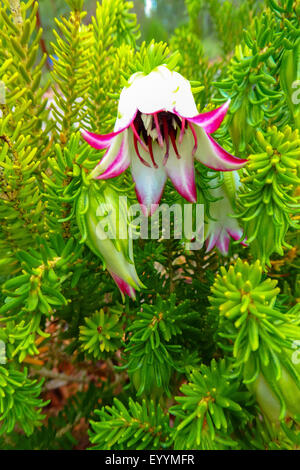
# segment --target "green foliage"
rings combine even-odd
[[[57,414],[48,418],[47,426],[35,427],[34,431],[30,436],[19,433],[11,433],[4,437],[3,450],[10,450],[19,449],[22,450],[59,450],[61,449],[70,450],[78,443],[78,439],[73,436],[71,431],[73,426],[79,423],[82,418],[87,416],[91,416],[93,409],[97,404],[97,393],[95,385],[92,382],[87,390],[79,392],[74,396],[68,399],[63,409]],[[111,394],[111,389],[106,390],[101,387],[103,401],[107,402],[106,395]]]
[[[119,93],[121,84],[121,72],[130,64],[133,59],[134,47],[135,43],[139,36],[139,28],[136,23],[136,16],[130,11],[134,3],[121,0],[106,0],[101,3],[97,3],[96,15],[92,20],[93,43],[91,59],[92,67],[91,77],[92,79],[89,91],[89,109],[88,118],[93,130],[104,132],[108,131],[107,122],[115,117],[116,107],[111,107],[111,95],[114,93]]]
[[[229,371],[224,360],[217,362],[214,359],[209,367],[202,364],[199,369],[192,372],[188,383],[183,385],[180,389],[182,396],[174,397],[179,404],[171,407],[170,412],[176,416],[174,435],[175,443],[175,449],[181,449],[184,447],[188,449],[215,450],[237,447],[237,442],[233,440],[230,436],[236,429],[237,419],[239,422],[239,429],[241,429],[242,424],[246,422],[247,416],[241,405],[245,403],[250,398],[250,394],[245,391],[241,391],[239,382],[230,380],[226,377]]]
[[[254,256],[261,260],[262,264],[270,265],[270,256],[275,252],[282,256],[284,247],[292,248],[285,240],[288,229],[298,227],[297,222],[291,217],[298,212],[299,206],[295,192],[300,180],[297,174],[299,165],[300,145],[299,132],[287,126],[281,132],[275,127],[270,128],[264,136],[260,131],[253,143],[254,154],[249,155],[249,163],[242,182],[244,183],[238,200],[239,208],[239,215],[244,224],[245,234]]]
[[[128,77],[137,72],[142,72],[146,75],[148,74],[157,67],[161,65],[167,65],[171,70],[175,68],[178,60],[178,53],[171,54],[167,44],[162,42],[157,43],[153,40],[150,44],[143,42],[139,50],[136,54],[132,64],[126,64],[130,66],[129,67],[126,72],[126,76]]]
[[[292,47],[297,38],[297,12],[290,12],[289,19],[280,17],[272,10],[267,10],[255,18],[250,28],[243,33],[243,41],[236,48],[234,56],[231,60],[225,78],[216,84],[224,98],[232,100],[226,125],[224,127],[224,132],[230,131],[235,153],[243,155],[248,150],[248,146],[255,135],[257,128],[266,130],[271,124],[282,123],[286,120],[287,112],[285,105],[285,97],[279,83],[280,64],[284,50]]]
[[[193,92],[197,92],[196,99],[198,104],[203,108],[210,100],[213,92],[211,84],[216,75],[219,64],[217,63],[210,63],[207,57],[204,56],[203,46],[201,41],[197,35],[192,31],[190,29],[190,25],[185,25],[180,28],[176,29],[171,40],[171,46],[172,50],[179,50],[180,52],[179,69],[181,74],[199,86]]]
[[[250,355],[256,352],[260,360],[262,351],[266,354],[265,362],[270,363],[269,353],[274,349],[264,348],[269,344],[280,345],[282,338],[280,334],[272,325],[274,317],[282,320],[286,317],[279,312],[272,308],[279,290],[276,286],[277,282],[267,279],[261,282],[262,270],[259,261],[250,266],[247,262],[243,262],[239,259],[235,265],[230,267],[228,271],[223,267],[221,269],[221,274],[218,275],[212,288],[213,297],[210,298],[212,308],[218,309],[221,317],[220,321],[222,330],[222,336],[231,340],[232,345],[231,349],[236,362],[236,366],[247,363]],[[265,347],[260,347],[261,342],[266,342]]]
[[[299,334],[299,327],[294,323],[296,313],[292,311],[284,314],[274,308],[276,297],[279,292],[276,281],[268,279],[262,281],[262,269],[258,260],[253,266],[239,260],[226,271],[223,266],[212,287],[211,308],[219,310],[220,320],[218,333],[221,338],[220,346],[231,359],[234,371],[233,376],[242,378],[244,383],[248,385],[255,395],[269,418],[282,420],[287,413],[297,420],[299,413],[300,381],[299,370],[290,357],[293,343]],[[272,404],[272,393],[278,398],[278,407]],[[263,398],[259,398],[262,388],[264,388]],[[269,384],[270,390],[269,397],[267,390]]]
[[[258,14],[260,5],[261,2],[256,0],[249,0],[245,2],[235,2],[216,0],[209,0],[208,4],[210,13],[216,30],[218,39],[222,45],[223,53],[226,54],[230,53],[233,49],[233,47],[241,42],[244,28],[247,28],[251,22],[254,16]]]
[[[286,99],[289,110],[291,114],[291,117],[295,124],[298,129],[300,128],[300,109],[298,95],[294,90],[295,89],[295,85],[299,84],[298,80],[300,76],[300,39],[294,41],[294,43],[290,49],[286,49],[283,54],[282,59],[280,71],[280,80],[281,86],[285,94]]]
[[[103,357],[105,352],[110,353],[119,349],[122,345],[121,341],[123,334],[123,324],[124,320],[120,320],[120,312],[114,312],[110,311],[105,313],[101,310],[95,313],[91,318],[85,318],[86,326],[80,326],[80,335],[79,339],[82,343],[82,348],[90,354],[96,359]]]
[[[158,296],[156,305],[143,305],[143,310],[137,314],[137,317],[128,328],[128,332],[132,333],[125,351],[128,355],[128,362],[127,366],[129,374],[137,391],[137,396],[144,394],[151,394],[152,398],[157,397],[164,391],[169,394],[169,383],[171,378],[172,370],[180,370],[180,355],[185,354],[179,344],[172,344],[172,339],[178,335],[189,334],[199,334],[199,329],[193,324],[198,315],[197,313],[188,309],[189,302],[187,300],[176,306],[176,297],[173,293],[168,300],[163,300]]]
[[[22,427],[28,437],[33,431],[35,427],[40,426],[45,416],[42,412],[41,408],[47,405],[47,403],[38,398],[41,392],[42,382],[28,378],[27,368],[23,372],[6,367],[0,366],[0,435],[12,432],[16,422]]]
[[[136,450],[153,449],[164,449],[170,447],[169,424],[169,418],[163,412],[159,405],[155,405],[151,400],[147,403],[144,399],[141,404],[130,399],[127,408],[115,397],[113,406],[108,406],[95,412],[100,421],[91,421],[92,430],[90,439],[94,450],[135,449]]]
[[[52,56],[53,64],[53,70],[52,74],[53,80],[56,86],[53,86],[53,91],[55,95],[54,104],[52,108],[57,130],[60,134],[60,140],[62,144],[67,143],[74,126],[85,118],[84,105],[91,82],[91,77],[92,67],[90,61],[90,53],[93,37],[90,28],[81,23],[86,13],[81,11],[83,0],[74,4],[76,8],[71,14],[69,20],[62,17],[61,21],[56,20],[56,25],[59,31],[55,31],[56,43],[52,45],[54,55]]]
[[[16,249],[28,246],[35,239],[36,235],[44,233],[44,205],[42,198],[41,190],[36,183],[35,173],[40,164],[37,158],[38,150],[29,143],[30,136],[24,136],[21,132],[22,122],[21,120],[14,130],[7,127],[13,116],[9,113],[2,121],[1,126],[1,138],[2,145],[0,158],[0,162],[3,172],[1,188],[1,197],[0,214],[2,221],[0,231],[0,246],[1,260],[0,264],[6,273],[14,272],[18,272],[19,268],[18,261],[15,256]]]
[[[43,315],[50,316],[55,309],[67,305],[67,300],[61,292],[61,285],[72,275],[69,271],[69,262],[76,257],[72,238],[65,244],[62,237],[57,236],[51,240],[51,245],[45,243],[41,240],[39,245],[40,251],[32,250],[25,251],[20,250],[17,255],[21,265],[23,274],[12,278],[3,284],[3,291],[7,296],[1,308],[0,313],[7,320],[7,333],[2,334],[3,339],[7,339],[13,357],[17,355],[21,363],[27,355],[34,355],[38,352],[35,345],[36,335],[47,336],[41,329],[40,324]]]
[[[165,40],[138,43],[141,31],[132,8],[144,3],[121,0],[102,0],[90,11],[91,2],[68,0],[59,4],[52,43],[40,28],[39,12],[48,29],[52,18],[43,18],[51,9],[34,1],[0,0],[0,419],[1,449],[68,449],[91,446],[96,449],[299,449],[300,397],[299,343],[300,339],[298,254],[299,136],[299,96],[299,1],[280,0],[236,2],[215,0],[157,1],[148,24],[158,23]],[[119,291],[105,268],[110,250],[96,251],[88,236],[87,218],[99,202],[110,203],[122,194],[135,204],[134,184],[128,172],[110,181],[91,181],[89,174],[105,153],[91,148],[81,139],[81,129],[99,133],[113,132],[120,92],[134,72],[148,73],[163,64],[189,78],[199,111],[210,110],[231,97],[228,115],[215,137],[228,151],[249,159],[240,176],[241,182],[234,206],[250,250],[232,242],[228,259],[213,251],[187,251],[183,240],[138,240],[133,244],[137,272],[144,285],[137,294],[137,302],[127,299],[121,306]],[[210,193],[210,182],[217,175],[199,163],[195,165],[198,202],[205,204],[205,220],[211,219],[210,204],[217,201]],[[132,251],[125,240],[115,240],[112,247],[132,265]],[[162,201],[170,205],[183,201],[168,182]],[[55,411],[60,382],[71,396]],[[42,412],[50,396],[53,403]]]
[[[178,62],[179,72],[193,82],[195,82],[196,87],[193,93],[197,93],[196,98],[197,105],[203,108],[210,102],[214,92],[212,85],[213,80],[215,80],[220,66],[220,59],[213,62],[205,55],[203,42],[201,38],[201,28],[198,26],[199,22],[199,13],[203,4],[202,0],[194,0],[190,1],[186,1],[187,7],[189,14],[189,21],[175,30],[170,42],[171,50],[181,52]]]
[[[49,81],[41,86],[42,69],[46,59],[45,55],[38,61],[39,41],[43,31],[35,29],[35,16],[39,4],[30,4],[23,3],[19,10],[15,13],[17,17],[10,16],[9,11],[5,3],[1,4],[0,15],[1,34],[0,39],[1,87],[3,87],[5,101],[1,100],[0,146],[1,182],[1,192],[0,215],[1,219],[0,238],[1,269],[7,274],[19,271],[19,266],[14,254],[18,248],[34,244],[36,234],[45,232],[43,205],[38,169],[45,160],[44,149],[49,143],[49,134],[54,124],[49,117],[49,112],[44,94],[49,86]]]
[[[27,146],[36,146],[39,158],[42,152],[41,143],[47,144],[49,132],[55,123],[49,119],[49,111],[46,107],[47,101],[43,96],[49,86],[49,80],[41,87],[42,70],[46,60],[45,54],[38,61],[39,43],[42,33],[42,29],[36,30],[36,14],[38,7],[38,2],[31,2],[23,3],[11,16],[6,2],[1,2],[0,16],[1,32],[0,40],[1,80],[5,87],[5,103],[1,103],[1,109],[6,120],[3,119],[1,124],[6,126],[2,128],[1,137],[13,137],[11,152],[15,149],[16,144],[24,132],[27,140]]]
[[[281,423],[281,430],[276,429],[265,420],[264,420],[259,417],[253,423],[252,429],[246,432],[246,437],[250,447],[253,450],[263,450],[267,449],[274,450],[297,450],[299,447],[299,430],[292,427],[290,423]]]
[[[54,147],[54,155],[48,158],[49,170],[42,175],[44,184],[47,191],[47,223],[52,232],[57,233],[58,231],[66,237],[70,236],[70,232],[74,233],[78,232],[71,220],[75,213],[76,201],[81,192],[82,181],[85,181],[87,169],[93,165],[95,156],[87,147],[87,145],[80,145],[80,133],[74,133],[71,137],[66,145],[62,146],[57,143]],[[50,178],[49,171],[52,173]]]

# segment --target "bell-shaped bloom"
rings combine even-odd
[[[106,187],[105,189],[96,187],[96,182],[91,182],[86,194],[83,195],[87,209],[82,211],[80,203],[78,203],[76,214],[78,225],[86,243],[96,256],[102,259],[104,265],[120,289],[123,299],[125,294],[135,299],[135,290],[139,290],[143,285],[139,279],[135,267],[133,257],[133,242],[128,229],[128,211],[126,199],[121,199],[113,189]]]
[[[145,215],[152,215],[160,200],[168,176],[178,193],[190,202],[196,202],[197,198],[194,168],[194,157],[209,168],[222,171],[236,170],[242,167],[246,161],[233,156],[221,147],[210,135],[219,128],[229,107],[229,101],[215,110],[199,114],[196,107],[189,81],[177,72],[172,72],[165,66],[159,66],[148,75],[138,72],[131,77],[128,86],[121,91],[118,109],[118,114],[113,134],[100,135],[85,131],[81,131],[84,138],[95,149],[108,149],[100,162],[90,175],[96,179],[106,179],[118,176],[130,166],[137,196]]]
[[[223,174],[224,179],[221,185],[218,178],[213,178],[210,182],[211,187],[209,191],[211,195],[216,201],[210,203],[209,210],[211,218],[208,218],[205,233],[207,252],[217,247],[221,254],[225,256],[228,254],[230,239],[238,240],[242,239],[243,231],[236,218],[231,217],[234,213],[234,201],[237,190],[240,185],[240,180],[238,172],[232,172],[229,174]],[[242,242],[243,245],[247,246],[245,242]]]

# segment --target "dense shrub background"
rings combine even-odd
[[[300,81],[299,2],[291,1],[156,0],[146,16],[144,1],[104,0],[98,4],[89,0],[36,1],[0,0],[0,79],[6,94],[0,105],[0,320],[1,360],[0,371],[0,449],[165,449],[299,449],[299,341],[299,243],[297,205],[299,178],[299,101],[293,99]],[[235,199],[235,212],[247,236],[249,247],[231,243],[228,257],[224,257],[216,250],[185,251],[181,240],[139,240],[134,244],[137,272],[147,288],[139,292],[136,303],[128,299],[122,305],[119,291],[98,258],[81,241],[76,218],[77,203],[88,173],[99,160],[99,154],[82,141],[78,128],[87,128],[99,133],[109,132],[113,127],[120,90],[132,72],[140,69],[150,59],[157,63],[176,63],[177,70],[191,81],[199,111],[208,110],[231,98],[230,111],[217,136],[220,143],[238,156],[250,159],[241,175],[242,187]],[[208,219],[211,199],[207,169],[197,163],[197,182],[199,201],[205,204]],[[129,173],[107,183],[135,198]],[[177,203],[179,198],[169,182],[162,202]]]

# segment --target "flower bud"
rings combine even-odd
[[[93,252],[97,256],[102,259],[104,265],[107,269],[120,289],[123,299],[125,293],[135,299],[135,290],[143,286],[137,275],[133,259],[133,246],[132,239],[128,230],[128,223],[127,198],[118,194],[115,190],[105,184],[100,185],[92,180],[88,188],[84,187],[78,200],[76,209],[77,221],[83,237],[82,242],[84,241]]]
[[[263,412],[272,423],[279,424],[280,419],[288,417],[295,419],[299,419],[300,415],[300,389],[299,385],[286,368],[281,365],[281,378],[273,384],[270,384],[264,374],[260,373],[253,385],[249,387],[254,394],[260,407]],[[285,410],[283,409],[278,396],[275,391],[276,388],[285,404]]]

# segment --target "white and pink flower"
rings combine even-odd
[[[85,140],[95,149],[108,149],[99,164],[94,168],[91,177],[97,179],[106,179],[118,176],[130,166],[138,200],[142,206],[145,215],[151,215],[159,203],[168,176],[180,195],[190,202],[196,202],[197,198],[194,167],[194,158],[213,170],[226,171],[237,170],[243,166],[247,160],[236,158],[221,147],[211,136],[221,125],[229,106],[229,101],[215,110],[200,114],[198,113],[189,81],[177,72],[171,71],[165,66],[160,66],[147,75],[139,72],[131,76],[129,83],[121,92],[118,109],[118,115],[113,133],[102,135],[95,134],[84,130],[82,134]]]
[[[234,213],[234,198],[241,183],[238,172],[234,171],[229,175],[224,175],[224,180],[221,186],[218,178],[212,179],[210,183],[210,194],[217,200],[210,203],[209,210],[211,218],[208,219],[206,228],[205,229],[205,236],[207,252],[216,247],[222,255],[227,256],[229,247],[230,240],[242,240],[243,231],[239,224],[237,219],[232,217]],[[245,246],[248,246],[244,241],[240,242]]]

